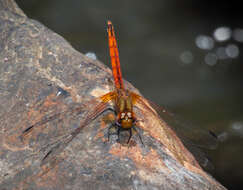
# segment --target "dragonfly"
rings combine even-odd
[[[111,61],[112,71],[114,83],[114,90],[107,93],[91,100],[88,104],[92,105],[85,118],[76,129],[71,130],[69,133],[64,135],[57,140],[52,143],[57,145],[47,153],[42,160],[42,163],[44,163],[48,160],[50,156],[58,153],[58,151],[62,151],[82,130],[83,128],[87,126],[98,117],[108,110],[114,112],[115,117],[115,121],[111,123],[108,129],[108,141],[111,135],[117,135],[117,141],[120,142],[120,131],[127,131],[129,135],[126,142],[128,145],[133,135],[136,134],[140,140],[141,144],[144,145],[141,135],[137,129],[141,120],[138,118],[134,111],[134,107],[139,107],[139,106],[156,115],[162,115],[160,116],[167,119],[164,120],[173,121],[171,126],[174,126],[176,130],[182,131],[184,130],[183,126],[180,121],[176,122],[174,115],[169,112],[162,107],[157,105],[134,92],[125,88],[122,76],[117,42],[115,34],[114,28],[111,21],[107,21],[107,27],[109,50]],[[50,116],[28,127],[23,131],[22,130],[21,139],[26,138],[32,131],[48,122],[57,118],[62,114],[66,112],[65,111]],[[204,138],[207,143],[206,147],[214,146],[215,142],[215,138],[207,132],[203,131],[199,133],[201,133],[202,138]],[[79,112],[82,108],[73,108],[70,112]],[[193,131],[192,128],[187,129],[187,131]],[[116,131],[113,134],[114,126]],[[168,133],[171,133],[171,130],[167,130]],[[203,146],[202,142],[199,144]],[[112,107],[109,105],[112,103]],[[196,131],[197,135],[198,133],[197,129]],[[179,125],[177,128],[177,123]]]

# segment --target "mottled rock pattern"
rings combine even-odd
[[[77,127],[84,118],[91,104],[83,104],[84,102],[107,92],[112,88],[110,84],[111,71],[97,60],[93,60],[76,51],[61,37],[38,22],[27,18],[17,6],[13,0],[0,0],[0,190],[17,189],[127,189],[164,189],[168,190],[181,189],[226,189],[204,172],[203,172],[192,156],[181,144],[177,138],[171,140],[169,136],[163,135],[164,128],[157,125],[166,125],[144,111],[143,117],[147,121],[140,130],[142,135],[145,146],[143,147],[135,135],[130,146],[125,146],[115,142],[116,137],[112,137],[111,141],[107,143],[107,123],[103,117],[99,117],[87,127],[61,152],[55,152],[54,156],[48,162],[41,165],[41,160],[52,147],[55,139]],[[38,127],[24,142],[19,137],[24,129],[50,115],[62,112],[66,110],[71,110],[62,114],[58,118]],[[177,142],[177,146],[172,150],[170,145],[164,142]],[[126,82],[127,87],[136,91],[130,84]],[[147,133],[141,129],[147,129]]]

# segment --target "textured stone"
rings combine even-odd
[[[0,0],[0,189],[90,189],[164,189],[168,190],[181,189],[226,189],[202,170],[193,157],[184,147],[180,141],[164,122],[160,121],[158,117],[141,108],[138,114],[144,121],[139,130],[142,136],[145,145],[143,147],[135,134],[131,143],[127,146],[117,143],[116,137],[112,136],[111,141],[107,143],[107,122],[103,116],[97,118],[88,126],[70,143],[66,146],[58,144],[61,136],[78,127],[83,120],[93,102],[86,102],[113,89],[110,83],[111,71],[100,62],[89,58],[73,49],[64,39],[36,21],[26,17],[13,0]],[[54,119],[39,126],[24,140],[19,137],[25,129],[35,123],[56,114],[61,113]],[[50,158],[45,162],[41,161],[51,149]],[[129,83],[125,82],[129,89],[136,91]]]

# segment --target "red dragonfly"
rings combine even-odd
[[[115,122],[109,127],[108,132],[108,140],[111,134],[110,129],[115,126],[117,131],[116,132],[119,142],[120,131],[125,130],[130,134],[127,141],[128,144],[134,132],[137,134],[142,144],[143,143],[141,136],[136,128],[140,120],[136,116],[133,110],[134,106],[139,106],[157,115],[156,111],[164,117],[162,118],[172,118],[172,122],[175,119],[174,126],[175,127],[180,129],[181,125],[178,128],[177,126],[176,118],[171,114],[162,108],[147,100],[141,96],[125,88],[124,85],[121,72],[119,55],[118,50],[117,43],[113,26],[111,22],[112,21],[108,21],[108,27],[107,29],[110,55],[113,75],[115,90],[107,93],[99,97],[92,100],[92,109],[88,113],[85,119],[81,122],[80,126],[53,143],[57,143],[56,149],[51,149],[45,156],[42,161],[45,162],[50,155],[55,152],[60,151],[66,147],[81,131],[84,127],[88,126],[91,122],[99,116],[106,111],[111,110],[115,113],[116,117]],[[52,120],[55,119],[65,112],[61,112],[53,115],[32,125],[24,130],[20,138],[25,138],[33,130],[39,126],[43,125]],[[203,131],[204,132],[200,132],[205,140],[210,145],[215,144],[215,140],[208,133]],[[110,109],[110,103],[113,103],[114,107]],[[190,131],[194,131],[192,130],[189,128]],[[167,131],[170,133],[170,130]]]

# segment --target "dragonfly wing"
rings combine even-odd
[[[85,120],[83,121],[81,121],[80,126],[73,131],[71,132],[72,138],[71,140],[77,136],[84,127],[90,124],[90,122],[97,118],[99,116],[106,111],[110,110],[109,105],[107,102],[102,102],[99,104],[91,110],[89,112]]]
[[[133,101],[135,106],[137,105],[141,106],[152,113],[157,115],[157,113],[161,115],[162,116],[161,120],[166,122],[168,125],[172,127],[178,136],[179,136],[183,143],[187,148],[195,157],[199,164],[203,167],[208,170],[212,170],[213,166],[206,154],[202,151],[199,149],[202,147],[212,148],[212,145],[214,148],[216,143],[217,145],[217,141],[214,136],[212,136],[203,130],[192,130],[189,126],[185,127],[185,125],[178,125],[180,121],[173,121],[174,117],[174,115],[170,113],[163,108],[144,98],[134,93],[132,93]],[[208,143],[203,141],[201,145],[201,142],[197,141],[196,142],[192,141],[190,135],[186,133],[188,132],[187,129],[189,132],[193,131],[192,135],[199,134],[200,138],[206,138],[206,141],[209,139],[210,141]],[[165,131],[172,135],[171,135],[170,139],[174,135],[169,131],[171,130],[167,130]],[[173,122],[171,121],[175,122],[177,123],[171,123]],[[173,125],[176,124],[176,127]]]
[[[102,96],[83,103],[83,104],[76,106],[78,105],[71,106],[63,111],[59,112],[54,111],[45,115],[40,121],[38,121],[32,125],[31,125],[23,130],[21,136],[20,134],[20,139],[23,140],[24,140],[26,136],[27,136],[34,130],[38,128],[43,126],[49,122],[58,118],[60,118],[64,116],[69,113],[74,114],[78,114],[82,112],[87,105],[92,106],[93,106],[99,102],[102,101],[103,103],[108,102],[116,97],[114,92],[110,92]]]
[[[48,144],[41,148],[41,151],[45,151],[44,157],[42,158],[41,162],[41,166],[42,166],[48,163],[51,163],[52,160],[55,160],[57,155],[62,152],[71,140],[72,136],[69,134],[63,136],[54,142]],[[49,149],[48,150],[48,151],[45,150]]]
[[[199,148],[200,147],[194,146],[192,145],[191,142],[184,139],[183,142],[183,143],[189,151],[193,154],[195,158],[198,162],[200,165],[201,166],[208,171],[212,171],[214,168],[214,166],[206,153]]]
[[[218,145],[218,141],[216,135],[211,131],[206,130],[202,128],[199,126],[191,124],[189,121],[186,121],[182,118],[170,112],[161,106],[159,106],[152,102],[153,101],[146,100],[157,112],[161,117],[176,133],[182,140],[182,141],[186,141],[187,144],[191,144],[197,146],[201,148],[211,149],[215,149]]]
[[[73,113],[71,114],[77,113],[77,114],[81,112],[82,112],[83,106],[80,105],[80,106],[73,108],[75,107],[70,107],[65,110],[64,111],[55,113],[55,110],[54,113],[50,113],[44,116],[44,119],[41,120],[37,122],[32,125],[31,125],[22,131],[22,134],[20,135],[20,139],[23,140],[34,130],[38,128],[43,126],[45,124],[51,121],[61,117],[68,113]]]
[[[81,121],[79,127],[70,131],[69,132],[68,134],[61,136],[55,138],[52,142],[48,143],[42,147],[41,147],[39,151],[44,152],[45,152],[45,156],[43,157],[41,165],[44,165],[54,159],[58,154],[62,152],[69,143],[80,133],[83,128],[89,125],[92,121],[98,117],[104,112],[111,109],[109,105],[109,102],[115,97],[115,93],[114,92],[110,92],[100,97],[93,99],[92,100],[85,103],[87,105],[86,110],[88,109],[89,110],[85,119]],[[80,110],[76,110],[74,111],[78,111]]]

